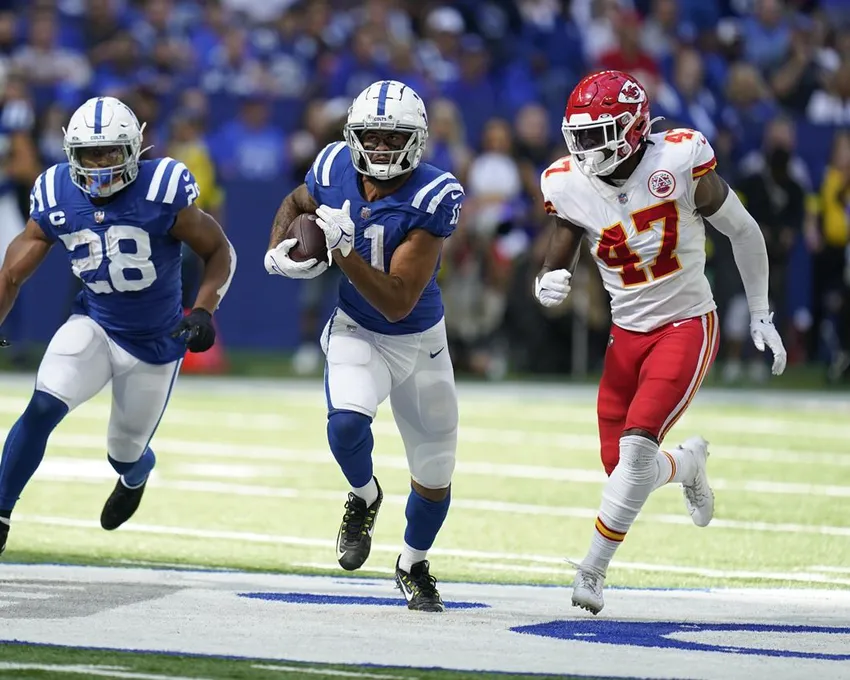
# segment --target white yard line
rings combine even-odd
[[[574,434],[562,432],[536,432],[530,429],[480,427],[465,425],[462,417],[458,435],[461,442],[509,446],[598,450],[597,434]],[[202,426],[214,414],[216,427],[240,431],[286,431],[303,430],[304,421],[270,412],[266,413],[177,408],[167,410],[165,424]],[[686,414],[678,428],[698,429],[711,440],[712,433],[757,434],[779,437],[801,434],[802,424],[767,418],[753,419],[731,416]],[[592,431],[596,428],[595,414],[591,411],[578,411],[564,408],[562,412],[552,412],[552,418],[532,418],[556,423],[581,425]],[[850,439],[850,427],[827,422],[805,427],[805,439]],[[477,415],[485,413],[499,422],[523,420],[527,414],[537,413],[533,406],[522,412],[514,407],[499,413],[488,409],[468,409]],[[70,417],[106,422],[110,407],[105,404],[85,404]],[[0,413],[18,415],[26,406],[26,399],[0,398]],[[391,419],[386,417],[377,419],[373,426],[375,433],[384,436],[398,436],[398,431]],[[738,459],[748,447],[734,447],[736,452],[730,455]],[[842,456],[840,452],[830,453],[830,457]],[[845,458],[850,466],[850,455],[845,454]],[[805,462],[812,463],[811,457],[807,455]],[[794,450],[783,453],[800,453]]]
[[[302,401],[312,399],[317,404],[323,404],[323,395],[320,377],[299,379],[274,377],[264,378],[221,377],[182,375],[176,384],[175,394],[230,398],[234,395],[256,397],[273,396],[275,401]],[[732,389],[713,386],[703,386],[695,402],[699,405],[715,405],[730,407],[740,404],[750,407],[756,405],[762,409],[788,408],[818,412],[827,409],[846,413],[850,402],[846,393],[820,390],[779,390],[770,388]],[[461,400],[480,401],[489,404],[538,401],[535,406],[552,405],[552,400],[593,403],[597,393],[596,384],[578,384],[567,382],[485,382],[459,380],[458,391]],[[5,373],[3,379],[5,388],[19,390],[22,397],[28,397],[35,380],[35,373]]]
[[[168,452],[170,456],[185,457],[248,459],[270,460],[280,463],[301,463],[321,465],[337,465],[329,451],[321,450],[287,449],[262,445],[247,445],[158,437],[153,440],[154,450]],[[598,484],[603,484],[606,479],[601,469],[592,469],[460,461],[456,468],[457,473],[467,475]],[[785,495],[816,495],[834,497],[850,497],[850,486],[814,484],[800,484],[762,480],[738,481],[712,477],[711,482],[716,489]],[[49,447],[60,448],[105,450],[105,436],[80,435],[57,432],[50,439]],[[375,466],[400,470],[407,470],[407,462],[404,456],[374,455]],[[0,437],[5,437],[8,431],[0,429]]]
[[[122,527],[122,532],[176,536],[214,540],[239,541],[254,543],[289,545],[327,550],[334,550],[335,540],[255,533],[251,532],[205,530],[180,527],[138,524],[130,523]],[[654,572],[689,574],[721,579],[783,580],[845,584],[844,580],[834,579],[818,574],[812,574],[748,571],[726,572],[695,567],[616,561],[611,564],[618,568]],[[429,553],[434,556],[444,556],[479,561],[489,565],[501,565],[508,562],[559,565],[567,574],[570,568],[564,557],[528,554],[444,548],[434,548]],[[15,520],[20,522],[101,531],[99,522],[84,520],[28,515],[16,516]],[[396,545],[373,543],[372,550],[379,552],[397,554],[399,549]],[[494,570],[502,570],[502,566],[496,566]]]
[[[142,680],[207,680],[199,676],[190,677],[132,672],[123,667],[86,665],[35,664],[31,663],[0,662],[0,671],[40,671],[54,673],[60,673],[115,678]]]
[[[402,676],[337,670],[333,669],[313,669],[296,666],[266,665],[253,664],[251,668],[266,670],[285,672],[295,672],[307,675],[315,675],[331,677],[360,678],[400,680],[417,680],[416,676]]]
[[[339,503],[344,496],[344,492],[239,484],[205,481],[164,479],[160,476],[151,482],[151,488],[222,495],[292,499],[296,498]],[[469,499],[454,497],[451,504],[454,509],[537,516],[594,519],[598,510],[590,508],[517,503],[482,499]],[[840,536],[850,536],[850,527],[841,527],[803,524],[758,522],[715,518],[708,528],[766,532],[813,534]],[[52,474],[51,461],[46,461],[37,474],[40,480],[48,482],[102,483],[100,476],[76,475],[67,473],[68,466],[63,463],[59,474]],[[639,521],[691,526],[691,519],[683,513],[682,515],[644,513],[639,516]],[[407,502],[407,496],[386,494],[384,498],[386,503],[404,506]],[[675,490],[671,489],[660,493],[668,493]]]

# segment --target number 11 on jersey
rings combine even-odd
[[[370,242],[370,263],[372,267],[380,271],[384,272],[384,237],[385,229],[384,225],[376,224],[372,224],[365,229],[363,233],[365,239]]]

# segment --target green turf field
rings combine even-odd
[[[482,674],[434,670],[284,663],[273,661],[234,660],[210,658],[178,657],[155,654],[141,655],[123,652],[78,650],[60,648],[22,645],[3,648],[0,654],[0,678],[50,678],[87,677],[138,678],[142,680],[262,680],[266,679],[289,680],[308,678],[344,678],[386,680],[482,680]],[[545,680],[556,676],[502,674],[495,676],[517,680]],[[567,676],[557,676],[562,680],[572,680]],[[585,676],[580,680],[592,680]]]
[[[304,572],[335,569],[333,544],[345,497],[345,483],[326,445],[322,383],[183,382],[178,387],[153,443],[159,462],[141,509],[130,523],[111,535],[98,528],[99,512],[115,481],[104,456],[109,399],[105,394],[71,414],[52,436],[45,462],[19,503],[5,559],[16,561],[173,563]],[[737,585],[850,586],[850,405],[839,398],[773,394],[768,404],[756,393],[704,392],[668,438],[669,445],[699,431],[711,441],[710,473],[717,495],[716,521],[704,531],[691,526],[678,488],[667,487],[654,494],[620,551],[608,577],[611,585],[679,587]],[[584,556],[604,479],[598,458],[592,388],[548,393],[534,388],[472,386],[461,389],[461,429],[452,509],[432,555],[432,572],[442,579],[486,581],[569,583],[572,575],[564,559]],[[388,408],[376,420],[376,472],[386,494],[367,574],[387,574],[393,566],[404,527],[404,504],[408,486],[406,461]],[[29,384],[11,380],[0,401],[0,432],[9,428],[27,401]]]
[[[229,568],[348,576],[335,563],[334,541],[346,493],[345,483],[326,445],[322,382],[251,382],[182,379],[153,443],[159,462],[139,512],[131,522],[112,534],[99,529],[99,512],[115,481],[104,455],[109,401],[106,393],[70,415],[50,439],[46,460],[17,507],[4,561]],[[668,487],[654,493],[607,575],[609,586],[679,588],[769,587],[849,589],[850,581],[850,400],[836,394],[704,390],[669,437],[668,446],[699,432],[711,441],[710,475],[718,498],[715,520],[707,529],[695,529],[684,509],[679,488]],[[442,581],[571,584],[573,572],[565,560],[582,558],[589,540],[604,479],[597,451],[593,388],[478,385],[460,386],[461,428],[452,510],[431,556],[433,573]],[[291,663],[186,658],[28,646],[0,647],[0,677],[250,678],[327,677],[464,678],[470,674],[362,666],[294,667]],[[405,457],[388,408],[376,419],[376,472],[386,493],[370,561],[357,576],[391,575],[402,536],[408,480]],[[0,432],[3,436],[27,402],[32,380],[6,377],[0,403]]]

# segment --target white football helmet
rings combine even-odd
[[[356,98],[348,111],[347,121],[344,127],[344,136],[351,153],[354,166],[361,174],[380,180],[390,179],[414,170],[420,163],[428,135],[427,115],[423,101],[413,89],[398,81],[386,80],[373,83]],[[389,130],[410,133],[409,139],[403,148],[398,150],[366,150],[361,142],[360,136],[367,130]],[[371,159],[375,156],[389,156],[390,163],[376,163]]]
[[[71,179],[76,186],[93,197],[106,197],[114,194],[132,183],[138,175],[140,156],[143,152],[142,145],[144,124],[140,126],[137,118],[129,107],[115,97],[96,97],[88,100],[75,111],[68,124],[67,128],[63,128],[64,138],[63,146],[69,162]],[[120,147],[123,151],[123,160],[120,164],[108,167],[84,167],[79,159],[80,149],[99,147]]]

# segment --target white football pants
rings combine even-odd
[[[355,411],[374,418],[379,405],[389,396],[393,415],[404,444],[412,479],[425,488],[440,489],[450,484],[455,464],[457,441],[458,407],[453,368],[448,351],[444,319],[424,332],[404,335],[386,335],[366,330],[337,308],[325,327],[321,339],[321,346],[327,357],[325,377],[326,400],[329,412],[344,410]]]
[[[153,436],[163,414],[179,371],[181,360],[162,365],[149,364],[141,361],[114,342],[101,326],[86,315],[73,315],[54,335],[41,362],[36,379],[36,389],[46,392],[61,400],[72,410],[93,397],[112,380],[112,402],[107,439],[107,452],[115,460],[128,463],[136,462],[144,452]]]

